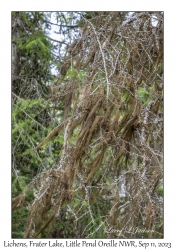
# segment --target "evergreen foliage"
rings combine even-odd
[[[163,16],[162,12],[85,12],[12,12],[12,65],[14,69],[12,73],[13,87],[12,92],[12,152],[13,156],[12,169],[12,202],[13,208],[12,237],[18,238],[163,238]],[[51,39],[50,32],[53,26],[58,36],[58,40]],[[54,78],[53,67],[58,74]],[[55,15],[55,23],[50,19]]]

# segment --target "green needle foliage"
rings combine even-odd
[[[13,12],[12,17],[12,78],[13,82],[12,97],[12,151],[13,155],[12,190],[13,219],[12,228],[14,238],[107,238],[163,238],[163,12],[17,12]],[[58,40],[51,38],[51,29],[58,35]]]

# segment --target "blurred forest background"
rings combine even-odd
[[[12,193],[12,238],[163,238],[163,12],[12,12]]]

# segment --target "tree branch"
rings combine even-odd
[[[70,29],[81,27],[78,25],[65,25],[59,24],[61,25],[53,23],[49,21],[46,21],[46,23],[48,23],[52,25],[54,25],[59,27],[63,27],[72,28]]]

